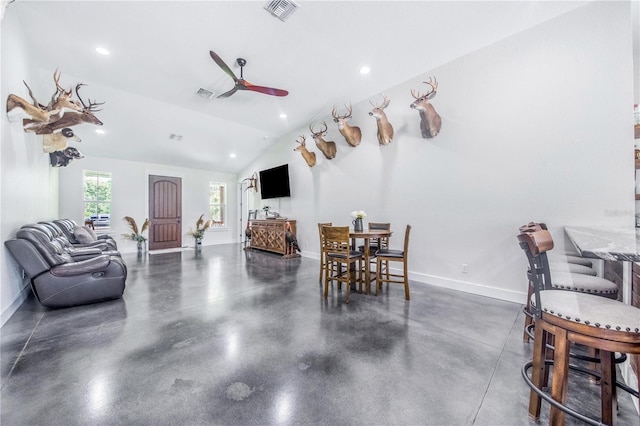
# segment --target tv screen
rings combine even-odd
[[[263,199],[286,197],[290,196],[290,187],[289,182],[288,163],[280,166],[265,170],[259,172],[261,197]]]

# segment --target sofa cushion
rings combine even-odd
[[[74,226],[74,235],[80,244],[85,244],[97,241],[95,234],[83,226]]]

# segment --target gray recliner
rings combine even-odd
[[[80,227],[83,228],[70,219],[58,219],[48,223],[58,227],[62,231],[64,235],[72,245],[82,245],[84,242],[79,241],[76,235],[76,228]],[[104,243],[110,246],[112,250],[117,250],[117,244],[115,240],[111,236],[107,235],[97,235],[96,238],[96,242],[100,243]]]
[[[93,255],[83,257],[84,261],[73,257],[49,232],[36,226],[28,225],[18,230],[15,239],[5,241],[5,246],[29,277],[32,290],[42,305],[57,308],[93,303],[122,297],[124,291],[127,272],[126,265],[120,257],[108,254],[97,253],[93,248]]]

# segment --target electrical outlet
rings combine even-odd
[[[468,264],[462,264],[461,267],[461,272],[465,274],[469,273],[468,272]]]

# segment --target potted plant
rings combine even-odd
[[[133,218],[129,216],[125,216],[124,219],[127,222],[131,232],[123,235],[126,238],[137,242],[137,248],[139,253],[143,252],[146,245],[147,238],[143,234],[149,227],[151,223],[147,217],[144,222],[141,229],[138,228],[136,222]]]
[[[195,250],[201,250],[203,236],[204,238],[205,231],[211,227],[213,223],[213,219],[210,219],[205,222],[203,218],[205,214],[202,214],[199,218],[196,223],[196,230],[191,229],[187,234],[195,238]]]

